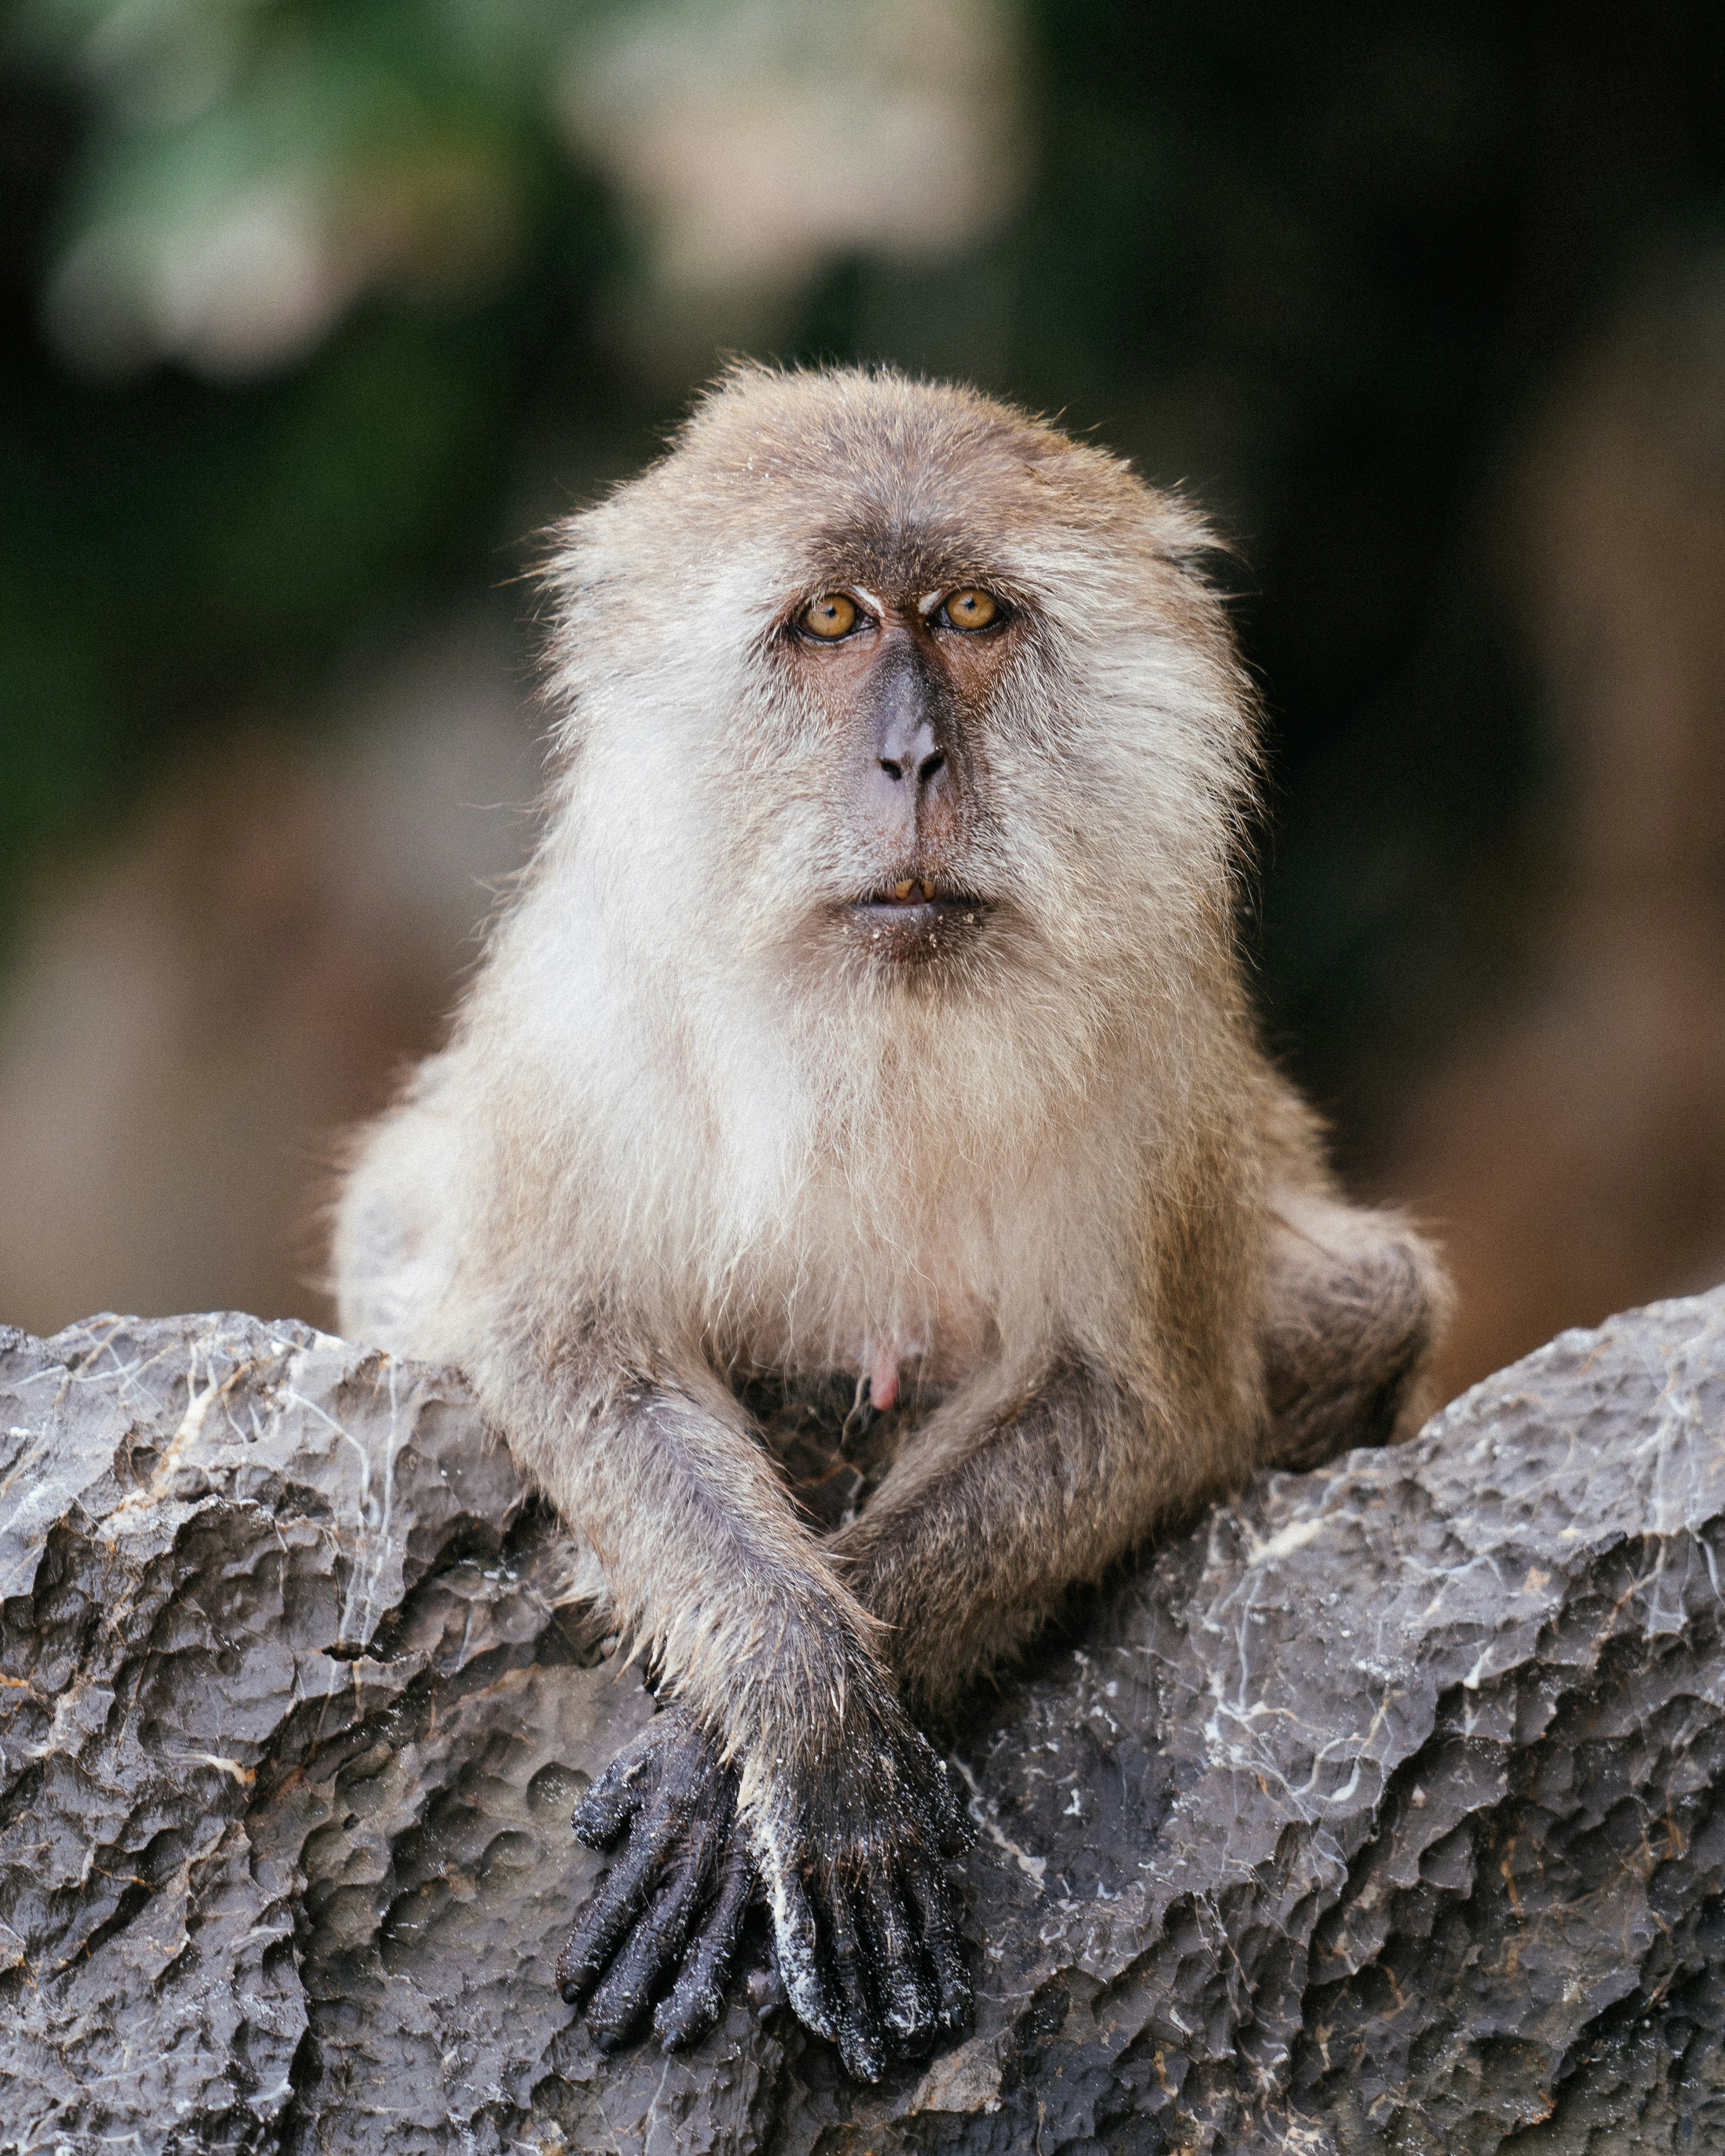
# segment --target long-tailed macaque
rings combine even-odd
[[[354,1337],[463,1366],[521,1464],[598,1553],[617,1631],[645,1657],[662,1708],[588,1794],[577,1831],[619,1854],[571,1938],[559,1977],[602,2040],[622,2041],[649,2015],[668,2046],[691,2041],[716,2021],[747,1904],[763,1895],[789,2004],[865,2079],[964,2023],[971,1994],[945,1867],[963,1817],[924,1726],[1153,1529],[1270,1463],[1301,1464],[1410,1427],[1445,1292],[1433,1253],[1404,1224],[1337,1198],[1311,1117],[1259,1047],[1235,947],[1236,877],[1253,798],[1255,709],[1192,512],[1105,453],[974,393],[885,373],[744,369],[705,399],[663,460],[555,533],[548,668],[556,761],[544,837],[454,1028],[362,1146],[336,1224],[341,1324]],[[848,1445],[870,1463],[841,1511],[801,1507],[774,1445],[787,1403],[838,1401]]]

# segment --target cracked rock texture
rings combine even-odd
[[[1448,1409],[1410,1445],[1262,1481],[1101,1594],[960,1732],[955,1755],[982,1832],[968,1866],[979,2015],[968,2041],[864,2091],[781,2014],[760,2025],[741,2005],[694,2054],[600,2056],[557,1997],[551,1973],[573,1907],[601,1864],[567,1830],[572,1802],[651,1702],[591,1636],[592,1557],[528,1499],[457,1378],[249,1317],[90,1321],[46,1342],[0,1331],[0,2152],[658,2152],[1147,2156],[1158,2150],[1725,2152],[1725,1290],[1566,1335]]]

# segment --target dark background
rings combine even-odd
[[[0,17],[0,1317],[46,1330],[90,1309],[237,1306],[321,1317],[316,1207],[340,1127],[381,1103],[402,1060],[432,1041],[493,885],[530,839],[533,529],[644,460],[725,350],[894,362],[977,381],[1095,434],[1205,503],[1239,549],[1225,574],[1270,717],[1271,798],[1248,930],[1271,1038],[1331,1116],[1349,1181],[1406,1200],[1448,1239],[1464,1295],[1445,1376],[1459,1385],[1568,1324],[1725,1272],[1725,11],[1716,6],[1122,4],[940,0],[572,7],[553,0],[172,0],[149,15],[110,0],[41,0]]]

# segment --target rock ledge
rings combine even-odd
[[[0,1330],[0,2153],[188,2152],[716,2152],[834,2156],[914,2150],[1142,2156],[1166,2148],[1322,2152],[1725,2150],[1725,1289],[1569,1333],[1454,1404],[1409,1446],[1261,1481],[1118,1583],[974,1717],[955,1754],[982,1831],[969,1871],[980,1983],[975,2034],[871,2092],[846,2083],[828,2048],[741,2007],[686,2059],[643,2049],[603,2059],[556,1997],[551,1970],[596,1864],[566,1830],[576,1794],[650,1709],[636,1676],[602,1659],[581,1622],[592,1558],[524,1493],[458,1378],[249,1317],[89,1321],[45,1342]]]

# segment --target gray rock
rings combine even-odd
[[[694,2054],[600,2056],[557,1997],[551,1973],[572,1910],[598,1866],[566,1825],[578,1792],[651,1710],[638,1678],[591,1637],[592,1556],[526,1495],[457,1378],[249,1317],[91,1321],[48,1342],[0,1335],[0,2152],[986,2152],[1142,2156],[1163,2148],[1326,2151],[1725,2149],[1725,1290],[1567,1335],[1450,1407],[1410,1445],[1263,1480],[1092,1600],[960,1734],[954,1755],[982,1832],[968,1869],[980,1994],[971,2037],[865,2091],[781,2014],[760,2025],[742,2004]]]

